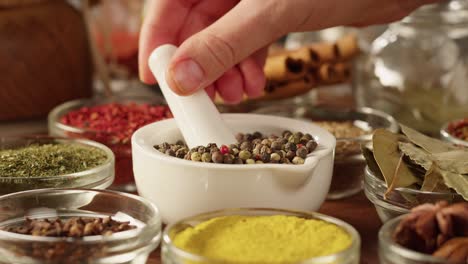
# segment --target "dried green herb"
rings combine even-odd
[[[438,192],[450,192],[450,190],[445,184],[439,168],[433,163],[429,170],[428,170],[424,176],[424,181],[421,188],[421,191]]]
[[[422,149],[411,143],[403,142],[399,142],[398,144],[399,150],[411,160],[411,161],[420,166],[426,170],[429,170],[432,166],[433,163],[430,157],[430,154],[425,151]]]
[[[373,149],[374,157],[386,182],[387,186],[394,188],[403,187],[407,187],[421,181],[416,177],[415,177],[405,163],[400,162],[401,154],[399,153],[398,144],[400,136],[384,129],[377,129],[373,135]]]
[[[367,164],[367,165],[372,172],[378,177],[384,180],[383,176],[374,157],[373,152],[370,148],[363,146],[362,149],[363,156],[365,157]]]
[[[459,194],[466,200],[468,200],[468,148],[460,148],[433,138],[428,137],[414,130],[402,125],[402,130],[406,137],[383,130],[376,130],[373,136],[373,153],[368,153],[370,150],[363,151],[370,168],[373,170],[377,170],[375,163],[378,165],[378,169],[383,176],[388,187],[386,195],[390,193],[394,188],[401,187],[413,188],[424,191],[437,192],[455,192]]]
[[[34,177],[57,176],[84,171],[98,166],[104,163],[107,158],[106,152],[95,147],[74,143],[57,143],[55,144],[42,144],[44,145],[35,144],[15,149],[10,149],[0,150],[0,177]]]
[[[432,138],[420,133],[415,130],[403,125],[400,125],[402,130],[402,131],[412,143],[419,146],[425,150],[430,153],[438,153],[445,152],[458,149],[456,147],[450,144],[434,138]]]

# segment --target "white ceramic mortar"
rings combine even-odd
[[[334,158],[335,138],[327,131],[309,122],[273,116],[246,114],[223,114],[222,118],[233,131],[246,133],[258,131],[268,135],[273,134],[280,135],[284,130],[297,131],[311,134],[318,143],[317,149],[307,156],[304,165],[270,164],[259,164],[247,165],[203,163],[180,159],[166,155],[154,149],[154,145],[165,142],[173,143],[183,138],[174,119],[160,121],[141,128],[135,132],[132,138],[133,169],[139,194],[155,203],[160,210],[164,223],[171,223],[177,220],[205,212],[228,208],[243,208],[248,207],[289,209],[307,211],[316,211],[324,201],[330,185]]]

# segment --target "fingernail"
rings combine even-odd
[[[202,69],[197,62],[191,59],[187,59],[179,62],[173,67],[170,70],[171,77],[177,87],[178,91],[183,94],[187,94],[198,89],[201,85],[204,77],[204,73]]]

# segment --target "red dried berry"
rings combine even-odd
[[[230,151],[228,146],[224,145],[223,144],[220,148],[221,155],[222,154],[228,154],[229,152]]]

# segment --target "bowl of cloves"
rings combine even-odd
[[[86,189],[40,189],[11,194],[0,197],[0,263],[95,263],[145,264],[148,256],[159,244],[161,236],[161,224],[159,212],[155,206],[145,199],[135,195],[110,191]]]
[[[226,208],[254,207],[285,208],[300,210],[317,210],[325,199],[331,180],[335,143],[335,138],[326,130],[309,122],[274,116],[247,114],[222,114],[223,119],[228,127],[237,134],[237,142],[227,145],[218,146],[214,144],[189,148],[181,141],[182,135],[174,119],[162,121],[145,126],[136,131],[132,138],[133,165],[136,182],[139,194],[155,203],[161,211],[163,221],[169,223],[188,216],[210,211]]]
[[[468,203],[464,202],[449,205],[447,202],[443,201],[435,204],[423,204],[412,209],[410,213],[388,221],[380,230],[379,235],[379,256],[382,264],[390,264],[411,263],[415,264],[430,263],[463,264],[468,262]]]

